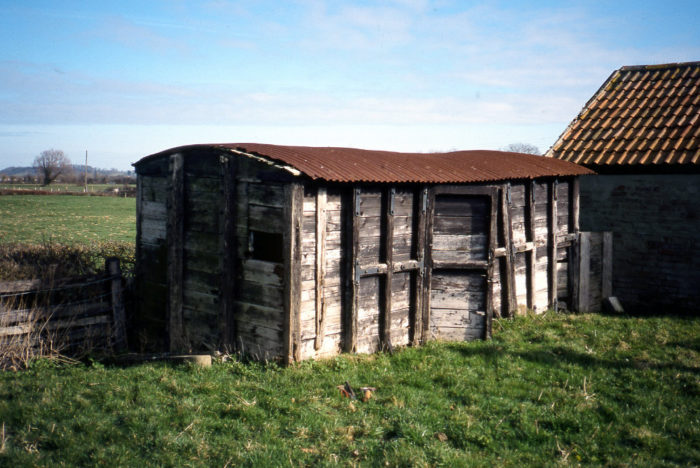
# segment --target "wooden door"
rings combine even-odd
[[[424,311],[424,337],[454,341],[463,341],[490,336],[492,305],[490,282],[493,274],[493,260],[496,241],[497,187],[436,187],[431,190],[427,225],[426,280],[429,292]]]

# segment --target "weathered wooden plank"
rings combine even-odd
[[[151,177],[153,176],[139,176],[138,180],[141,181],[142,188],[139,200],[167,204],[168,194],[168,179],[163,173],[163,176]]]
[[[316,201],[316,228],[315,232],[316,246],[316,273],[315,284],[316,306],[316,338],[314,346],[316,350],[321,350],[325,333],[325,323],[326,309],[325,299],[326,239],[327,234],[326,229],[326,209],[327,193],[325,187],[319,187],[317,192]]]
[[[151,220],[157,221],[161,221],[165,224],[167,217],[167,208],[166,203],[161,202],[147,201],[142,201],[139,206],[140,214],[143,218],[147,218]]]
[[[393,268],[393,252],[394,230],[394,213],[396,198],[395,187],[390,187],[386,193],[387,201],[384,215],[385,219],[385,233],[384,257],[387,269],[384,285],[384,291],[383,304],[380,304],[380,311],[381,315],[380,320],[381,344],[383,349],[393,350],[391,338],[392,306],[392,290]]]
[[[528,266],[527,281],[527,307],[533,311],[535,308],[535,292],[538,286],[537,284],[535,271],[536,271],[537,246],[536,241],[536,207],[537,205],[535,197],[535,182],[531,181],[528,185],[527,194],[527,203],[526,212],[528,221],[528,225],[526,231],[527,240],[532,243],[532,248],[527,257]]]
[[[262,184],[250,183],[247,188],[248,194],[247,202],[253,205],[258,205],[283,209],[285,202],[283,185],[271,183]]]
[[[504,311],[506,317],[513,317],[517,309],[514,274],[515,262],[512,240],[512,230],[509,197],[510,186],[506,183],[501,190],[500,196],[501,202],[501,221],[502,231],[501,235],[506,253],[505,254],[505,277],[501,288],[505,288],[506,300]]]
[[[464,254],[464,260],[482,260],[487,258],[487,243],[488,237],[487,233],[482,234],[464,235],[446,235],[441,232],[439,233],[435,232],[433,236],[433,243],[432,247],[434,251],[445,251],[460,252]]]
[[[491,286],[497,284],[499,289],[501,286],[500,275],[496,284],[496,267],[494,257],[494,251],[497,245],[497,241],[498,205],[496,199],[498,192],[496,187],[491,187],[489,194],[489,204],[490,208],[489,219],[489,239],[488,246],[489,250],[488,259],[488,265],[486,269],[486,277],[485,322],[483,333],[483,339],[490,339],[492,335],[492,325],[494,313],[494,303],[495,287]]]
[[[601,292],[602,300],[612,296],[613,261],[613,233],[608,231],[602,233],[603,238],[602,255]]]
[[[283,359],[286,364],[299,360],[300,345],[301,285],[301,276],[298,274],[301,268],[301,237],[302,229],[301,224],[303,208],[303,186],[299,183],[291,183],[284,186],[286,203],[282,218],[284,222],[283,241],[283,252],[285,272],[283,293],[284,307],[284,337],[283,343],[284,355]]]
[[[437,195],[435,202],[435,216],[438,218],[455,217],[476,218],[482,220],[487,219],[488,213],[488,198],[479,196],[475,196],[467,198],[459,195]]]
[[[557,310],[558,306],[557,301],[558,278],[557,269],[557,194],[557,180],[555,179],[549,185],[549,201],[548,205],[549,211],[549,243],[548,247],[549,281],[549,304],[552,309]]]
[[[114,338],[114,342],[117,349],[127,349],[126,314],[123,300],[122,281],[122,274],[118,258],[114,257],[110,257],[106,259],[106,273],[113,277],[110,282],[112,310],[112,314]]]
[[[249,229],[269,233],[281,233],[285,230],[289,228],[283,224],[284,220],[284,210],[280,208],[256,205],[250,205],[248,208],[248,217]]]
[[[237,332],[235,328],[235,318],[236,308],[235,304],[240,273],[236,271],[239,260],[237,245],[238,229],[237,223],[238,209],[236,201],[237,188],[236,183],[238,158],[223,158],[221,166],[221,170],[223,197],[223,234],[220,240],[220,247],[222,251],[222,269],[220,293],[219,327],[220,331],[219,340],[225,350],[233,350]]]
[[[170,156],[169,165],[169,190],[167,232],[168,260],[167,272],[168,290],[168,307],[167,311],[169,327],[169,348],[171,352],[185,352],[189,346],[185,341],[182,318],[183,290],[184,221],[184,176],[183,172],[184,158],[182,154],[178,153]]]
[[[484,234],[488,233],[488,219],[486,215],[482,216],[436,216],[434,222],[434,227],[435,231],[444,234]]]
[[[427,187],[421,187],[416,212],[417,219],[416,228],[416,248],[415,252],[418,268],[415,279],[414,294],[413,293],[414,303],[409,314],[410,326],[409,339],[412,344],[417,345],[423,340],[423,327],[422,322],[424,301],[425,293],[429,286],[425,282],[425,275],[426,265],[425,261],[426,239],[426,225],[427,219],[426,212],[428,201],[428,191]]]
[[[360,200],[361,192],[359,187],[355,186],[351,190],[349,195],[351,199],[349,203],[351,209],[347,211],[346,229],[348,233],[346,251],[348,253],[346,261],[346,289],[347,293],[346,300],[346,309],[344,319],[344,329],[343,348],[345,352],[355,352],[357,348],[357,319],[358,313],[359,279],[357,272],[359,265],[358,261],[360,222]]]

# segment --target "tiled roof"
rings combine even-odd
[[[623,67],[613,73],[549,150],[546,156],[573,162],[591,167],[632,165],[636,166],[700,165],[700,61],[659,65]]]
[[[252,155],[287,165],[311,178],[339,182],[349,182],[460,183],[494,181],[513,179],[533,179],[538,177],[579,175],[593,173],[586,168],[564,161],[527,154],[497,151],[478,150],[441,153],[405,153],[348,148],[287,146],[251,143],[232,143],[228,144],[195,145],[167,150],[143,159],[148,159],[193,149],[209,148],[246,155]]]

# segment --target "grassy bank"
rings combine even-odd
[[[495,323],[492,342],[435,344],[400,351],[394,355],[344,356],[328,361],[303,363],[291,368],[228,361],[206,369],[157,363],[120,367],[98,365],[54,365],[49,361],[37,361],[25,372],[0,374],[0,465],[143,465],[258,466],[302,465],[425,466],[554,466],[558,465],[619,466],[697,466],[700,462],[700,321],[670,317],[642,318],[551,314]],[[347,380],[354,386],[370,385],[379,388],[371,400],[352,402],[340,396],[336,386]]]
[[[0,196],[0,243],[76,243],[88,244],[100,241],[135,242],[135,198],[22,195]]]

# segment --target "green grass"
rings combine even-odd
[[[57,183],[53,183],[48,186],[43,186],[40,184],[9,184],[0,184],[0,190],[35,190],[61,192],[84,192],[84,185],[80,184]],[[88,184],[88,192],[102,192],[106,190],[117,188],[121,189],[124,184]],[[129,184],[130,187],[135,187],[135,184]]]
[[[38,243],[47,242],[88,244],[99,241],[135,242],[135,198],[35,195],[0,195],[0,243]]]
[[[308,362],[289,368],[229,360],[207,369],[151,362],[122,368],[97,364],[55,365],[49,361],[37,361],[26,371],[0,375],[0,466],[68,465],[153,466],[279,466],[283,465],[444,466],[697,466],[700,462],[700,321],[671,317],[628,318],[550,313],[541,317],[526,317],[494,323],[494,339],[487,342],[432,344],[390,355],[344,356],[321,362]],[[366,403],[344,399],[335,387],[346,380],[355,386],[370,385],[379,388],[373,398]]]

